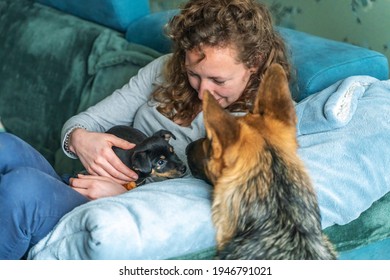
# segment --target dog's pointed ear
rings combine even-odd
[[[150,159],[149,159],[147,151],[143,150],[139,151],[135,151],[132,156],[133,169],[139,171],[143,173],[150,174],[152,170],[152,165]]]
[[[160,130],[153,134],[156,136],[161,137],[165,140],[168,141],[169,141],[172,137],[175,141],[176,139],[175,135],[171,132],[167,130]]]
[[[213,157],[220,158],[224,149],[238,138],[239,132],[239,126],[235,117],[225,111],[215,99],[208,91],[205,91],[203,101],[203,106],[204,120],[206,131],[207,137],[211,142],[213,153]]]
[[[255,101],[253,112],[255,114],[268,115],[291,126],[296,126],[296,115],[293,101],[292,100],[287,77],[283,67],[279,64],[272,64],[267,70],[263,78],[259,88],[258,94]]]

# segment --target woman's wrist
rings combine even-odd
[[[74,142],[75,131],[77,135],[77,131],[85,130],[87,129],[83,126],[81,125],[77,125],[73,127],[66,133],[63,148],[64,150],[67,155],[73,158],[77,158],[77,155],[73,144]]]

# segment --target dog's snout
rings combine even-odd
[[[188,144],[185,151],[186,153],[186,155],[188,155],[190,148],[190,147],[192,143],[191,143],[189,144]]]

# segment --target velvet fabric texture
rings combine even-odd
[[[368,256],[364,254],[365,252],[361,248],[375,242],[386,240],[390,241],[390,225],[389,220],[390,198],[390,192],[374,203],[372,206],[361,214],[360,217],[345,225],[335,225],[326,229],[325,232],[336,246],[336,249],[343,252],[342,257],[345,255],[349,259],[368,259]],[[384,256],[379,255],[375,258],[389,259],[390,255],[388,246],[387,249],[383,252]]]
[[[296,84],[292,85],[292,93],[295,100],[299,101],[307,97],[312,94],[322,90],[340,80],[351,76],[366,75],[382,80],[388,79],[389,75],[387,58],[381,53],[364,48],[315,36],[302,32],[285,28],[279,28],[279,31],[287,43],[290,50],[292,63],[295,67],[297,79]]]
[[[63,124],[67,119],[102,99],[124,84],[143,67],[161,54],[143,46],[128,43],[120,33],[93,23],[78,18],[30,1],[18,0],[0,0],[0,40],[1,44],[0,53],[0,94],[1,98],[0,109],[1,120],[6,130],[17,135],[32,145],[48,159],[56,168],[59,174],[71,171],[72,167],[66,164],[71,162],[64,158],[61,150],[56,160],[55,154],[60,148],[60,132]]]
[[[149,1],[147,0],[82,0],[84,1],[76,0],[35,0],[38,2],[53,7],[62,11],[100,24],[115,29],[124,32],[130,23],[131,22],[147,14],[150,12]]]

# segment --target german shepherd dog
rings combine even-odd
[[[332,245],[323,234],[321,226],[321,218],[316,196],[309,177],[297,153],[298,144],[296,137],[296,115],[284,69],[279,64],[272,64],[265,74],[251,112],[241,117],[235,117],[224,111],[209,93],[205,93],[203,103],[204,119],[207,137],[191,143],[187,148],[187,154],[189,166],[194,176],[209,181],[214,187],[212,207],[212,219],[216,228],[217,250],[217,258],[222,259],[292,259],[297,260],[320,259],[336,259],[336,254]]]

